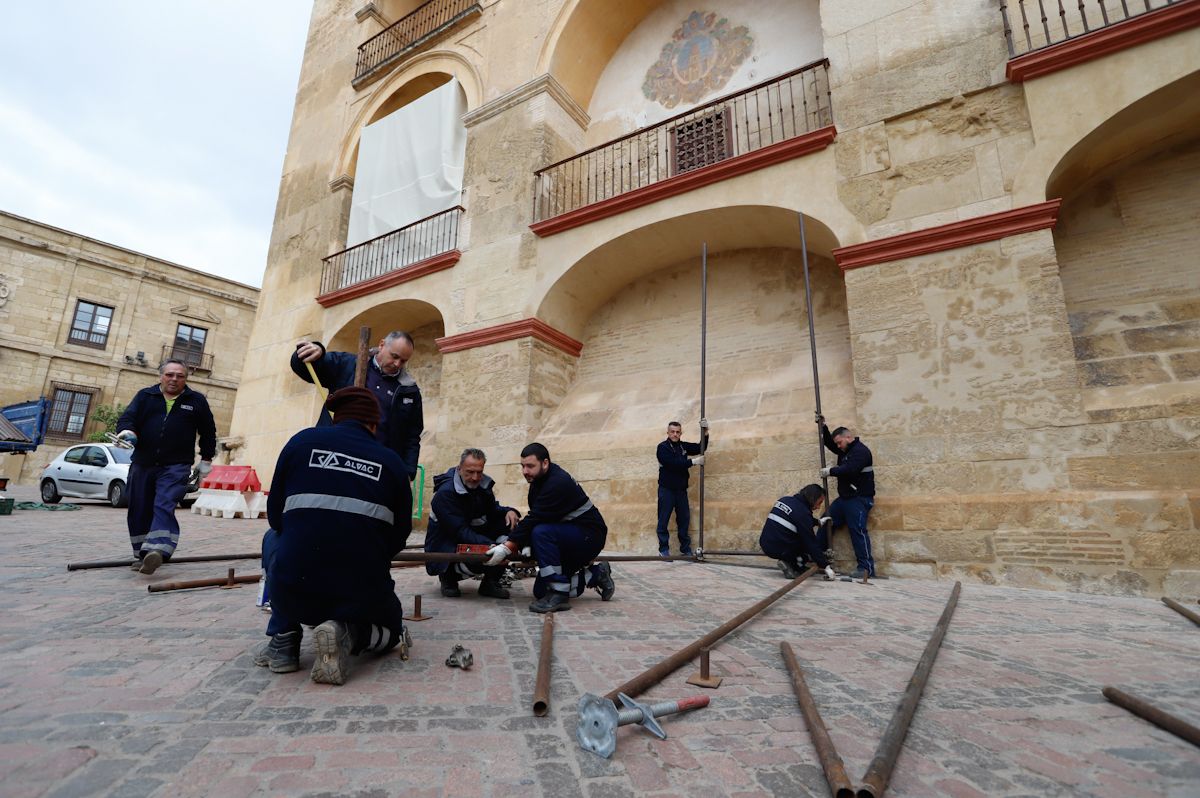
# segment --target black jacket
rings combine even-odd
[[[872,452],[856,437],[844,452],[837,447],[827,426],[822,424],[822,432],[825,446],[837,456],[837,466],[830,468],[830,475],[837,478],[838,494],[839,498],[864,497],[875,497],[875,485]]]
[[[183,391],[175,400],[171,412],[167,414],[166,401],[158,384],[139,390],[116,424],[117,431],[132,430],[139,437],[132,456],[133,463],[145,466],[191,464],[195,461],[196,439],[198,434],[201,460],[212,460],[216,452],[216,431],[214,419],[205,395],[185,386]]]
[[[454,553],[458,544],[481,544],[490,545],[507,539],[506,515],[512,508],[499,505],[493,491],[494,481],[485,473],[477,489],[468,489],[463,483],[456,467],[434,477],[435,492],[432,498],[424,551]],[[449,563],[426,563],[426,570],[431,576],[447,572]]]
[[[421,393],[415,381],[404,369],[396,379],[384,376],[374,364],[373,350],[369,365],[368,386],[380,401],[382,412],[382,420],[376,434],[377,440],[399,455],[411,479],[416,476],[420,450],[420,440],[423,429],[423,409]],[[349,352],[325,351],[323,344],[314,341],[325,353],[311,364],[320,382],[330,393],[354,384],[357,356]],[[308,369],[293,351],[289,365],[293,372],[307,382],[312,382]],[[333,422],[328,413],[322,410],[316,426],[326,426]]]
[[[703,454],[708,445],[709,437],[705,433],[700,443],[681,441],[673,443],[668,439],[658,443],[656,454],[659,465],[658,486],[671,489],[687,489],[689,479],[690,457]]]
[[[773,505],[760,534],[759,547],[769,556],[779,559],[793,559],[802,553],[807,560],[823,568],[829,564],[817,541],[818,523],[812,514],[811,509],[799,493],[781,498]]]
[[[528,499],[529,511],[520,521],[510,537],[519,547],[530,546],[533,527],[541,524],[572,523],[596,531],[606,537],[607,527],[598,509],[593,506],[587,495],[570,474],[551,461],[548,471],[529,485]]]

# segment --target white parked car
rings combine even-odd
[[[87,443],[71,447],[63,452],[44,469],[40,482],[41,500],[48,504],[55,504],[63,497],[90,498],[107,500],[114,508],[127,506],[127,485],[132,451],[107,443]],[[182,507],[189,508],[199,495],[198,490],[186,495],[180,503]]]

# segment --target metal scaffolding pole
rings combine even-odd
[[[821,417],[822,413],[814,322],[806,237],[805,219],[804,213],[798,214],[807,312],[808,329],[814,386],[815,402],[816,415]],[[820,467],[824,468],[826,464],[824,441],[819,422],[817,428],[817,437]],[[823,476],[822,484],[826,497],[828,497],[828,478]]]
[[[700,418],[706,418],[706,362],[707,346],[706,342],[707,312],[707,244],[705,241],[702,245],[702,280],[701,303],[701,352],[700,385]],[[703,552],[705,543],[704,539],[705,527],[704,521],[705,497],[705,466],[702,462],[699,468],[698,521],[698,551]],[[702,427],[700,432],[701,454],[704,455],[704,445],[706,430]]]

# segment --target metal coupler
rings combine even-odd
[[[458,667],[466,670],[471,668],[473,664],[473,656],[470,650],[465,648],[461,644],[456,644],[453,648],[451,653],[446,660],[445,664],[450,667]]]
[[[704,707],[709,705],[709,697],[701,695],[674,701],[665,701],[650,705],[638,702],[621,692],[617,695],[625,708],[619,711],[612,700],[588,693],[582,696],[578,704],[579,719],[576,731],[577,740],[581,748],[609,759],[616,748],[616,731],[619,726],[635,723],[643,726],[660,739],[666,739],[667,735],[655,718],[662,716]]]

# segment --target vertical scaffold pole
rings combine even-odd
[[[700,418],[706,418],[706,358],[707,286],[707,243],[703,242],[702,248],[701,325],[700,399]],[[699,473],[699,487],[698,538],[697,548],[702,552],[705,546],[704,538],[705,465],[701,463]],[[700,439],[703,443],[705,431],[702,427]]]
[[[808,328],[814,386],[815,402],[815,409],[818,416],[822,413],[814,322],[812,298],[807,250],[805,221],[804,214],[799,213],[799,223],[806,301]],[[820,425],[817,424],[817,437],[820,467],[824,469],[826,465],[825,448]],[[828,477],[822,477],[822,485],[828,497]]]

